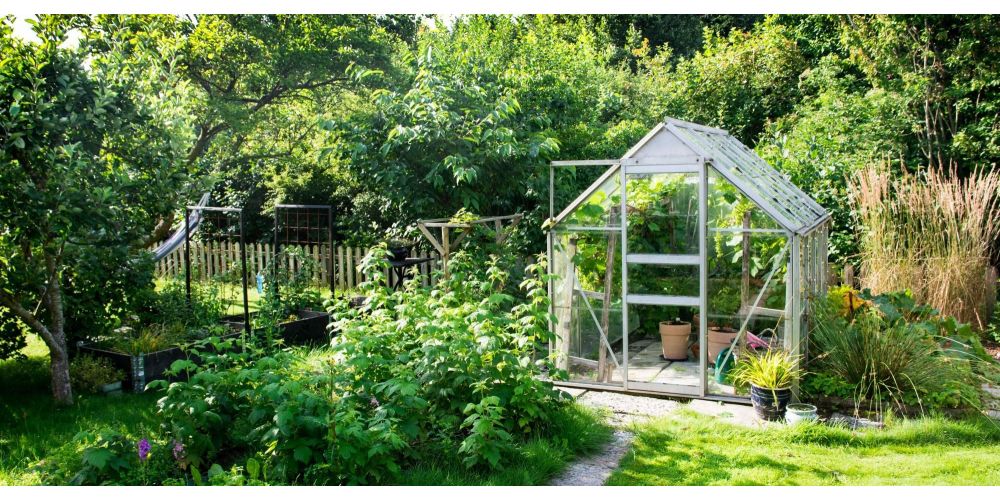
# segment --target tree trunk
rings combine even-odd
[[[73,399],[69,373],[68,354],[65,331],[65,322],[61,284],[61,277],[58,271],[58,257],[50,255],[46,257],[46,264],[50,275],[47,298],[50,320],[49,330],[52,338],[50,344],[50,356],[53,397],[58,403],[68,405],[73,404]]]
[[[53,397],[57,403],[65,405],[73,405],[73,398],[70,380],[68,355],[64,347],[63,351],[50,350],[50,361],[51,383]]]

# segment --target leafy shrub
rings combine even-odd
[[[282,248],[281,254],[278,258],[278,262],[288,262],[290,258],[299,264],[292,270],[286,266],[268,267],[264,280],[265,287],[253,325],[254,330],[262,333],[268,344],[276,338],[278,324],[290,320],[296,311],[321,307],[322,301],[320,293],[314,286],[313,277],[319,262],[308,255],[299,247]]]
[[[184,282],[177,280],[168,280],[156,291],[150,307],[140,318],[141,324],[173,324],[178,323],[191,327],[204,327],[217,324],[224,315],[226,310],[226,304],[222,299],[219,287],[211,283],[191,282],[191,302],[187,301],[187,294]]]
[[[114,367],[109,359],[87,355],[82,355],[76,357],[70,364],[70,373],[73,389],[79,392],[99,393],[102,386],[108,384],[121,381],[125,378],[125,373]]]
[[[185,446],[185,460],[198,470],[224,455],[239,454],[259,456],[269,473],[268,481],[319,484],[391,482],[405,465],[433,456],[445,456],[471,467],[496,467],[510,459],[513,445],[551,429],[553,418],[566,404],[562,393],[540,377],[544,368],[559,376],[547,360],[533,357],[548,341],[548,301],[543,279],[544,264],[531,265],[520,288],[527,298],[521,302],[505,292],[508,276],[494,256],[485,268],[462,252],[454,255],[450,264],[451,276],[433,289],[419,289],[412,281],[404,292],[386,289],[382,255],[374,252],[365,258],[366,274],[373,279],[361,287],[368,298],[362,309],[351,309],[342,299],[330,302],[339,333],[327,362],[304,358],[298,350],[265,353],[249,346],[241,352],[199,352],[201,366],[186,360],[175,362],[172,370],[189,372],[188,382],[153,383],[167,390],[157,405],[164,432]]]
[[[828,395],[843,396],[848,390],[858,403],[867,402],[877,405],[889,403],[901,409],[909,405],[925,409],[977,406],[979,396],[973,377],[973,364],[982,360],[986,355],[969,325],[960,323],[928,306],[917,304],[910,293],[895,293],[876,295],[837,288],[815,307],[814,328],[809,335],[816,354],[815,365],[817,369],[806,388]]]

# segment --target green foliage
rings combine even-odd
[[[852,390],[851,398],[880,412],[886,403],[905,411],[907,406],[916,406],[923,411],[943,408],[978,407],[980,398],[973,366],[988,359],[970,326],[941,315],[930,307],[916,304],[911,295],[904,292],[874,296],[862,293],[860,303],[846,294],[852,305],[846,309],[841,294],[831,296],[816,305],[816,314],[810,338],[815,354],[815,372],[824,374],[808,387],[822,394],[842,396],[848,389]]]
[[[319,262],[305,253],[301,247],[282,248],[278,258],[283,263],[295,261],[296,265],[292,269],[287,265],[269,266],[264,275],[264,292],[257,314],[253,316],[253,330],[263,336],[268,345],[277,339],[279,324],[289,320],[296,312],[306,309],[312,310],[320,307],[322,303],[320,292],[316,289],[314,279]]]
[[[145,57],[125,63],[115,52],[88,60],[83,49],[63,47],[70,24],[61,16],[41,16],[31,24],[39,41],[30,43],[12,35],[12,17],[6,17],[0,25],[0,110],[0,129],[4,130],[0,159],[0,256],[0,301],[46,341],[56,363],[53,367],[54,381],[66,379],[66,319],[83,318],[84,311],[76,307],[93,305],[93,293],[108,281],[86,276],[88,259],[98,260],[111,255],[120,263],[153,226],[156,218],[173,209],[159,193],[177,191],[185,176],[179,165],[178,134],[184,135],[184,122],[173,120],[184,90],[169,69],[172,53],[158,54],[155,62]],[[71,401],[68,385],[54,382],[53,394],[65,404]],[[74,302],[78,283],[92,283],[87,300]],[[104,300],[86,313],[98,319],[104,315]],[[131,296],[135,289],[127,277],[123,295]],[[122,302],[107,300],[116,312]]]
[[[124,372],[114,367],[108,358],[81,355],[75,358],[70,365],[70,374],[74,389],[81,393],[95,393],[100,392],[102,386],[124,380],[125,376]]]
[[[26,335],[29,330],[26,327],[13,313],[3,306],[0,306],[0,361],[8,359],[15,359],[21,357],[20,352],[27,345],[26,340]]]
[[[339,299],[333,304],[339,333],[330,358],[301,362],[294,350],[265,354],[246,347],[243,352],[196,352],[204,361],[200,367],[189,361],[176,361],[171,371],[189,373],[187,382],[150,384],[167,389],[158,406],[164,432],[185,446],[186,459],[194,469],[204,468],[228,449],[261,456],[272,481],[323,484],[386,482],[399,478],[401,469],[419,458],[442,454],[459,459],[469,467],[497,467],[508,462],[516,444],[548,429],[564,402],[560,392],[538,377],[548,362],[532,357],[549,340],[547,300],[541,274],[545,264],[529,266],[529,277],[520,286],[528,301],[520,304],[505,292],[507,276],[495,257],[485,269],[462,252],[455,255],[449,265],[452,275],[431,291],[410,286],[404,293],[384,288],[383,260],[374,252],[364,262],[372,281],[362,286],[368,298],[363,309],[351,309]]]
[[[790,387],[801,378],[802,372],[798,358],[783,350],[777,349],[771,349],[758,353],[747,353],[739,357],[733,369],[730,373],[730,377],[739,384],[751,385],[766,389],[781,389]]]

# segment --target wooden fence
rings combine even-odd
[[[325,245],[307,246],[281,245],[282,250],[299,247],[303,254],[317,262],[313,278],[319,286],[326,286],[330,281],[329,272],[333,270],[335,288],[341,290],[354,288],[366,279],[358,268],[369,249],[336,245],[332,256],[333,266],[330,262],[331,256]],[[191,257],[192,277],[196,279],[210,279],[228,276],[238,279],[240,266],[239,242],[219,241],[192,241],[190,249]],[[273,245],[265,243],[246,244],[247,263],[250,287],[255,286],[255,277],[259,274],[267,275],[274,255]],[[158,277],[179,278],[183,276],[185,251],[183,244],[155,264],[155,272]],[[440,259],[435,259],[410,268],[406,272],[415,272],[423,285],[433,284],[435,280],[433,273],[440,268]],[[281,267],[294,271],[300,269],[303,264],[294,254],[284,253],[287,260]],[[438,257],[436,253],[419,251],[410,256],[416,258]],[[394,273],[389,273],[390,285],[395,283]]]

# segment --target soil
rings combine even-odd
[[[990,356],[999,361],[1000,361],[1000,343],[993,340],[983,340],[983,346]]]

